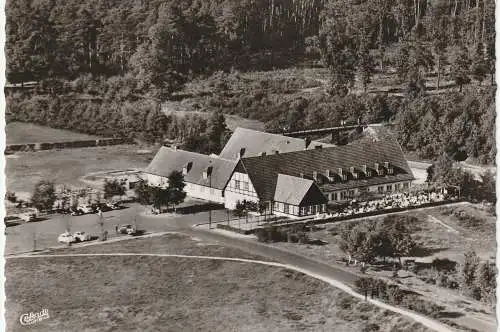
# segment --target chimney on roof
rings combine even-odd
[[[365,173],[366,175],[367,171],[367,165],[365,164],[366,165],[362,165],[362,169],[363,173]]]
[[[260,156],[266,156],[266,152],[262,152],[261,151]]]
[[[389,168],[390,167],[390,163],[388,162],[384,162],[384,166],[385,168]]]
[[[379,163],[375,163],[374,166],[375,170],[378,171],[380,167]]]
[[[355,168],[351,166],[350,169],[350,173],[353,173],[354,175],[355,171]]]
[[[318,177],[317,171],[313,171],[313,180],[316,181],[317,181]]]
[[[326,177],[330,178],[331,175],[329,174],[331,174],[329,169],[326,169],[325,174]]]
[[[317,145],[316,147],[315,145],[315,149],[320,150],[318,149],[322,149],[322,145]]]
[[[343,174],[343,169],[342,168],[338,168],[338,173],[341,177]]]
[[[275,154],[279,154],[279,151],[277,150],[274,151]]]
[[[245,148],[241,148],[239,154],[239,158],[243,157],[244,154],[246,150]]]
[[[300,175],[301,178],[304,178],[304,173],[301,172]]]

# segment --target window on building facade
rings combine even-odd
[[[202,192],[203,193],[205,189],[204,186],[200,186],[200,192]]]
[[[408,189],[409,188],[409,184],[410,183],[407,182],[403,183],[403,187],[404,189]]]
[[[284,213],[289,214],[289,204],[285,203],[284,204]]]
[[[348,193],[348,197],[352,198],[353,197],[355,196],[355,191],[353,190],[349,190]]]
[[[344,200],[347,199],[347,192],[343,191],[341,192],[340,193],[340,200]]]
[[[387,191],[392,191],[392,185],[387,185]]]
[[[245,191],[249,191],[249,183],[247,182],[243,182],[243,188]]]
[[[306,208],[305,207],[301,207],[300,210],[300,216],[302,216],[306,215]]]
[[[333,200],[337,201],[338,199],[338,193],[334,192],[336,193],[333,193]]]
[[[240,185],[241,181],[237,180],[235,180],[235,188],[239,190],[240,189]]]
[[[213,188],[210,188],[210,194],[213,195],[214,195],[215,192]]]
[[[384,191],[384,187],[383,186],[379,186],[378,188],[378,192],[381,193],[385,192]]]

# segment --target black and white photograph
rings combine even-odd
[[[495,0],[7,0],[3,3],[4,89],[3,109],[4,141],[3,232],[4,294],[2,331],[90,331],[317,332],[497,332],[496,261],[496,67]]]

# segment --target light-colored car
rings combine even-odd
[[[36,213],[32,212],[27,212],[22,214],[21,215],[20,213],[19,218],[26,222],[28,222],[35,221],[37,217]]]
[[[79,231],[78,231],[74,233],[73,236],[75,240],[75,242],[79,242],[90,241],[91,239],[91,235],[87,233]]]
[[[106,204],[106,205],[108,208],[112,210],[116,210],[120,208],[118,204],[116,203],[109,202],[107,203]]]
[[[134,235],[136,232],[136,228],[132,225],[128,224],[126,225],[120,225],[118,229],[119,233],[123,234]]]
[[[75,237],[71,234],[67,232],[63,233],[58,236],[58,242],[61,243],[67,243],[67,244],[76,242],[76,241]]]
[[[76,208],[86,214],[89,213],[94,213],[94,208],[93,210],[92,206],[88,205],[80,205]]]

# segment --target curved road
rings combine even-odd
[[[238,258],[211,256],[195,256],[187,255],[165,254],[147,254],[125,253],[107,253],[105,254],[75,254],[45,255],[47,254],[34,255],[28,254],[5,257],[8,259],[20,259],[27,258],[31,259],[52,257],[77,257],[100,256],[142,256],[165,257],[191,258],[196,259],[201,259],[220,260],[237,262],[252,263],[289,269],[297,271],[326,282],[332,286],[338,288],[359,299],[364,299],[364,296],[353,291],[351,288],[334,278],[318,274],[304,267],[299,267],[287,264],[257,260]],[[427,327],[436,331],[448,332],[452,332],[452,330],[440,323],[431,319],[411,311],[406,310],[372,299],[366,299],[371,303],[383,309],[391,311],[400,314],[416,321]]]

